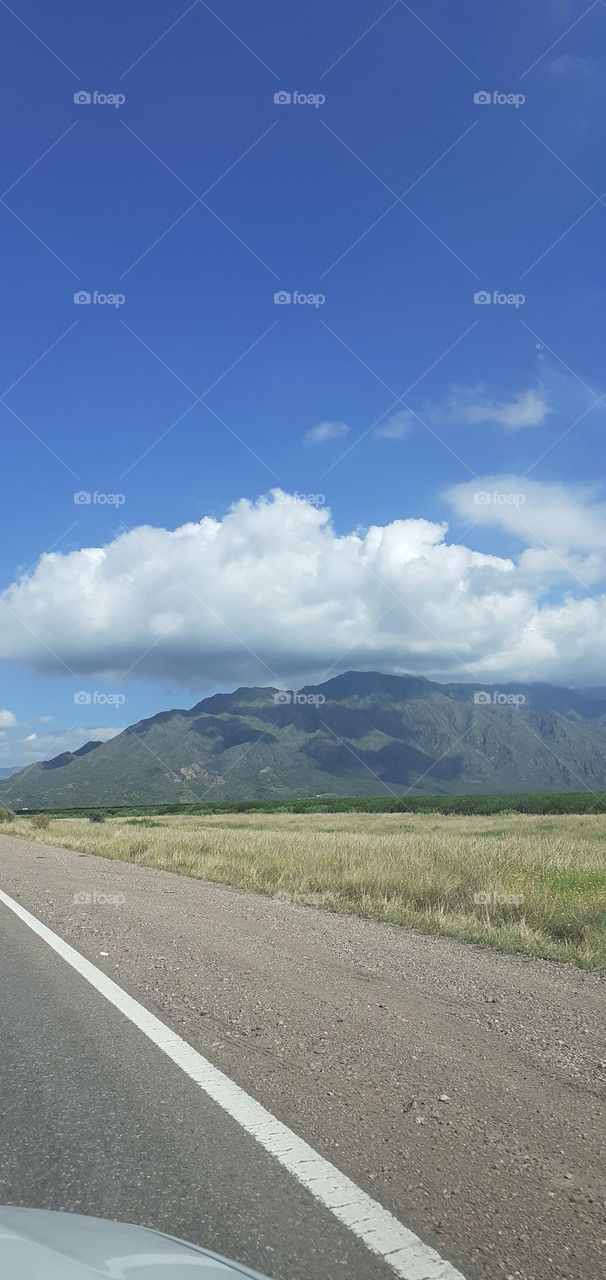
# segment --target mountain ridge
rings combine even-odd
[[[91,804],[190,802],[221,799],[296,798],[321,794],[347,795],[418,794],[471,792],[606,790],[606,689],[574,690],[542,683],[440,684],[421,676],[349,671],[295,691],[271,687],[245,687],[205,697],[189,709],[173,708],[142,719],[106,742],[90,741],[77,750],[22,769],[0,783],[0,802],[17,807],[76,807]]]

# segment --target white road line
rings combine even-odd
[[[111,979],[17,902],[0,890],[0,901],[8,908],[146,1036],[269,1153],[372,1252],[382,1258],[402,1280],[464,1280],[462,1274],[329,1162],[243,1090]]]

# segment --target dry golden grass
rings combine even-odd
[[[52,819],[48,828],[34,828],[31,819],[21,818],[10,824],[10,834],[183,874],[341,912],[348,912],[499,948],[570,962],[587,968],[606,969],[606,816],[451,816],[420,814],[252,814],[113,819],[95,825],[86,819]]]

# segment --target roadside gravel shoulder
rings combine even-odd
[[[606,1093],[605,982],[603,976],[544,961],[505,955],[387,925],[329,913],[124,863],[1,835],[0,882],[3,888],[170,1024],[206,1056],[471,1276],[592,1280],[600,1273],[606,1231],[600,1142]]]

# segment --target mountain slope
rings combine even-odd
[[[321,794],[366,795],[421,793],[606,790],[606,690],[579,692],[542,684],[523,686],[440,685],[420,677],[386,675],[374,672],[350,672],[292,695],[269,688],[244,688],[204,699],[190,710],[167,711],[137,723],[106,743],[90,742],[78,751],[26,768],[0,784],[0,800],[16,808],[61,807],[139,802],[157,803],[244,798],[298,797]]]

